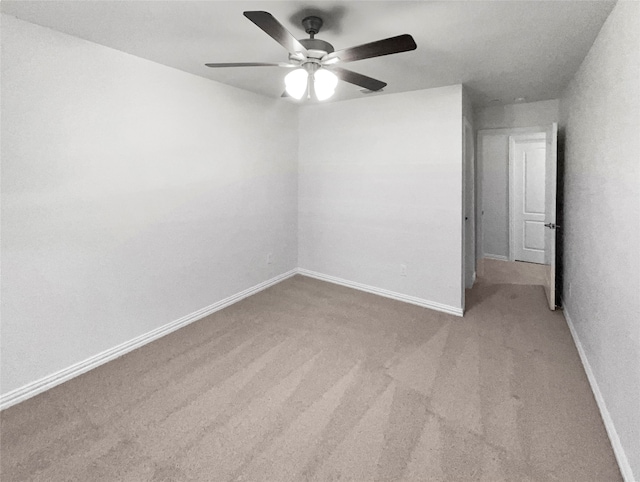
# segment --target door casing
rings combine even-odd
[[[473,130],[472,126],[465,116],[463,123],[464,194],[463,219],[464,252],[463,254],[464,264],[463,268],[465,289],[468,289],[472,287],[476,277],[476,222],[475,218],[476,210],[476,204],[475,200],[476,196],[475,151]]]

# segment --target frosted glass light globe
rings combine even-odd
[[[292,97],[296,99],[301,99],[305,92],[307,88],[308,78],[308,72],[304,69],[296,69],[291,72],[285,76],[285,80],[286,92]]]
[[[316,97],[320,102],[329,98],[334,94],[338,81],[338,77],[331,71],[321,68],[314,73],[314,86]]]

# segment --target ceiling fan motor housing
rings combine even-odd
[[[317,34],[320,30],[323,24],[322,18],[315,16],[307,16],[302,20],[302,24],[304,28],[306,33],[312,37]]]
[[[330,53],[334,52],[334,47],[329,43],[323,40],[319,39],[302,39],[298,41],[306,48],[306,49],[310,51],[314,50],[321,51],[325,53]]]
[[[323,40],[314,38],[315,36],[320,30],[323,24],[322,18],[315,16],[307,16],[301,21],[306,33],[310,35],[310,39],[300,39],[299,41],[309,52],[309,57],[312,59],[320,59],[326,54],[334,52],[334,47],[329,43]]]

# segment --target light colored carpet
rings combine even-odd
[[[469,310],[464,319],[314,280],[297,276],[1,413],[1,477],[3,481],[194,480],[296,481],[307,480],[368,480],[603,481],[621,480],[599,413],[562,314],[548,311],[541,286],[478,284],[468,297]]]
[[[538,264],[518,261],[507,261],[485,258],[478,260],[477,273],[479,281],[494,283],[521,284],[544,285],[548,266],[542,264]]]

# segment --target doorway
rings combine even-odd
[[[520,272],[528,267],[536,272],[536,277],[544,287],[550,309],[555,309],[556,278],[555,274],[556,222],[556,198],[557,124],[524,128],[479,130],[477,140],[478,198],[478,212],[477,249],[479,266],[489,263],[503,273]],[[482,269],[477,273],[482,277]]]

